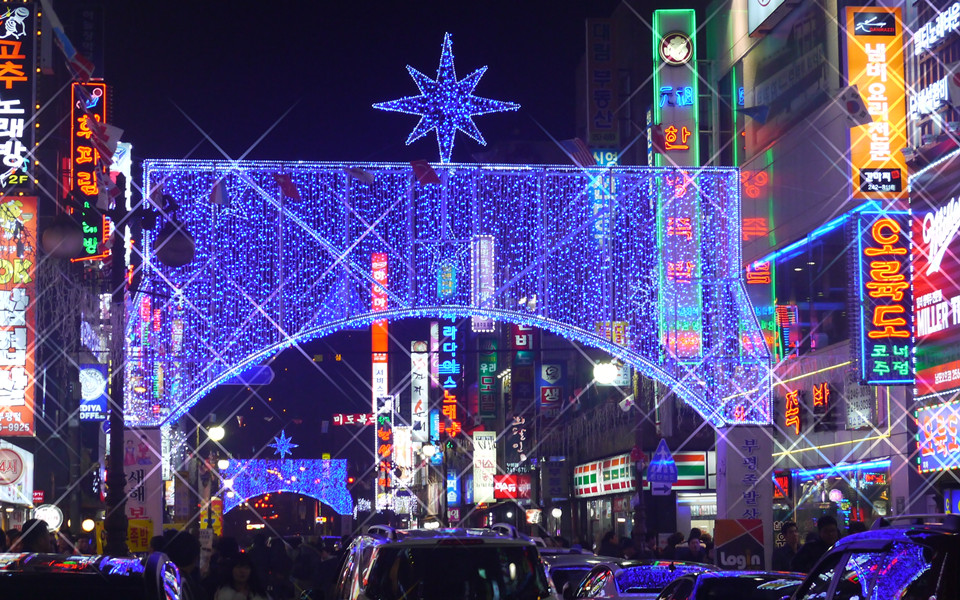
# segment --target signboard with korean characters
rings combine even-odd
[[[760,544],[760,548],[773,548],[773,487],[770,481],[770,475],[773,471],[773,433],[770,427],[758,426],[735,426],[717,430],[717,519],[757,520],[761,523],[750,523],[750,537],[762,540],[770,539],[770,544]],[[761,554],[759,566],[750,558],[748,567],[763,569],[769,564],[769,551],[766,557]],[[760,526],[760,533],[755,529]]]

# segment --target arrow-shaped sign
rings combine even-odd
[[[672,490],[672,485],[668,483],[652,483],[651,486],[652,494],[656,496],[665,496],[670,494]]]

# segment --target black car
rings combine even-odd
[[[910,515],[889,519],[879,519],[871,530],[842,538],[825,554],[804,581],[794,597],[795,600],[843,600],[883,598],[903,600],[960,599],[960,515]]]
[[[656,600],[779,600],[789,597],[800,586],[804,576],[799,573],[752,571],[706,571],[698,573],[686,575],[675,580],[663,589]]]
[[[153,553],[144,558],[111,557],[98,555],[84,556],[26,553],[1,553],[0,558],[0,598],[44,600],[48,599],[95,600],[181,600],[181,576],[176,566],[163,553]]]

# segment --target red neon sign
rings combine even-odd
[[[824,409],[829,408],[830,389],[828,383],[825,382],[818,384],[813,385],[813,404],[815,408],[820,408]]]
[[[674,150],[689,150],[688,139],[693,133],[685,126],[678,130],[676,126],[671,125],[664,130],[665,150],[669,151]]]
[[[784,423],[787,428],[793,427],[796,434],[799,435],[801,426],[800,409],[799,390],[788,392],[785,396],[786,404],[785,415],[785,419]]]

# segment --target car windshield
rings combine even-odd
[[[143,579],[138,577],[107,576],[96,574],[36,573],[7,573],[0,573],[0,598],[69,598],[75,600],[137,600],[145,597],[146,590]]]
[[[801,579],[787,579],[783,578],[775,579],[760,577],[716,577],[703,580],[697,593],[697,600],[778,600],[782,598],[791,596],[801,583]]]
[[[474,545],[467,547],[452,545],[440,545],[427,547],[380,547],[365,590],[365,596],[385,600],[469,600],[495,598],[506,600],[536,600],[548,597],[549,589],[535,548],[531,546]]]
[[[555,586],[558,591],[563,591],[564,585],[569,582],[573,589],[576,590],[589,573],[591,569],[589,565],[582,567],[561,567],[551,569],[551,577]]]

